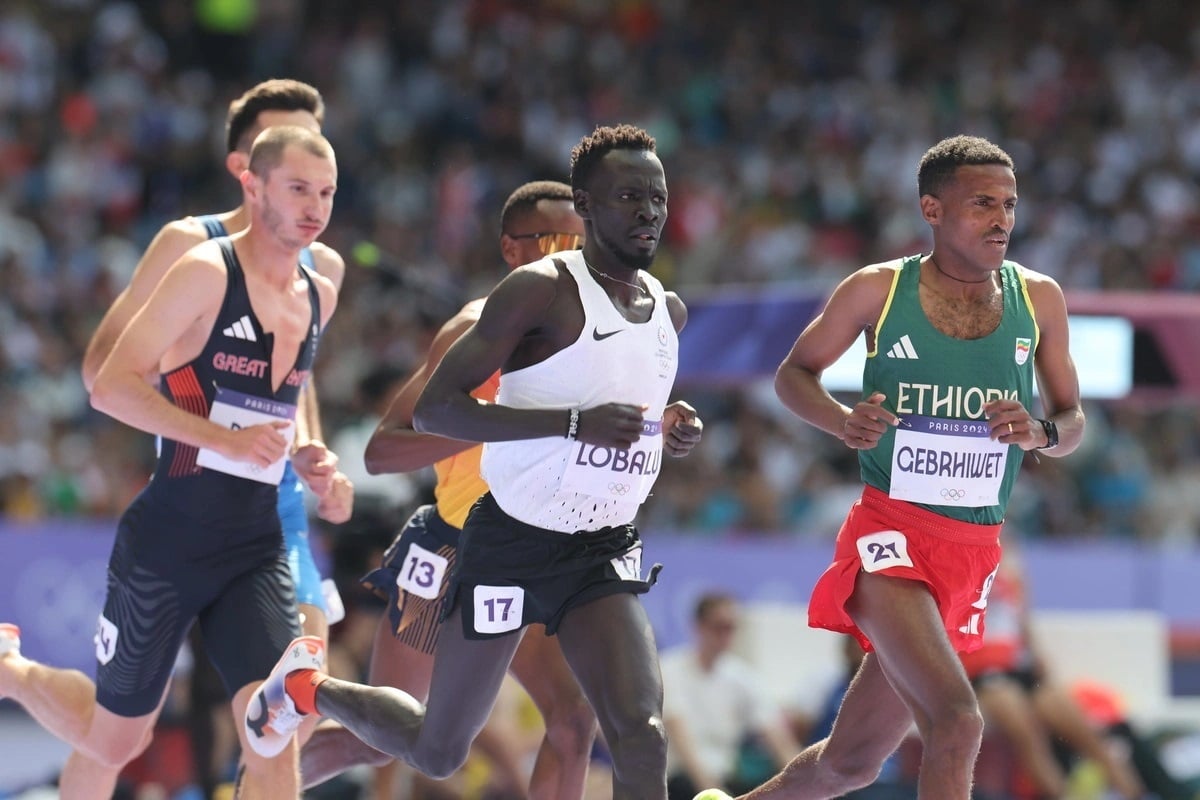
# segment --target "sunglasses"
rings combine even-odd
[[[509,234],[511,239],[536,239],[539,250],[544,256],[563,251],[581,249],[584,238],[582,234],[546,232],[515,235]]]

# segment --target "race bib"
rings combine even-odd
[[[865,535],[857,539],[856,543],[862,567],[865,572],[871,573],[899,566],[913,567],[913,563],[907,552],[907,540],[904,534],[898,531],[892,530]]]
[[[101,614],[98,619],[97,628],[94,638],[95,652],[98,662],[102,665],[107,665],[114,657],[116,653],[117,641],[119,637],[119,630],[113,623]]]
[[[486,634],[504,633],[522,628],[524,589],[516,586],[498,586],[476,585],[474,589],[473,604],[475,632]]]
[[[983,507],[997,504],[1010,446],[991,439],[988,423],[982,420],[957,420],[913,415],[905,417],[896,431],[892,460],[890,496],[895,499],[931,505],[966,507]]]
[[[209,420],[220,425],[236,430],[260,424],[283,420],[292,422],[295,418],[297,406],[218,387],[209,415]],[[231,460],[212,450],[200,448],[197,458],[197,465],[235,476],[270,484],[279,485],[295,434],[295,425],[290,425],[281,431],[287,440],[284,454],[280,459],[265,467],[250,463]]]
[[[641,563],[642,549],[640,545],[633,548],[628,552],[614,558],[610,562],[621,580],[641,581]]]
[[[448,559],[413,542],[410,546],[396,581],[399,588],[423,599],[432,600],[437,598],[449,564]]]
[[[576,442],[569,456],[561,484],[562,489],[601,498],[633,500],[640,504],[648,496],[660,470],[662,457],[662,421],[644,421],[641,438],[628,449],[611,448]]]

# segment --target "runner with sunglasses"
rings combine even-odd
[[[552,232],[535,232],[533,233],[508,235],[508,238],[515,240],[534,240],[541,255],[545,256],[562,251],[581,249],[583,245],[583,235],[574,233]]]
[[[485,297],[469,302],[439,330],[424,363],[399,391],[369,442],[365,456],[368,470],[374,474],[408,472],[432,465],[437,475],[436,503],[419,508],[401,530],[383,558],[382,566],[364,579],[364,585],[389,601],[389,613],[381,617],[374,641],[369,676],[371,685],[396,687],[423,701],[428,697],[442,601],[468,510],[488,488],[479,474],[482,445],[415,432],[412,426],[413,406],[445,352],[479,319]],[[530,780],[528,797],[537,800],[569,800],[582,797],[596,725],[595,717],[564,659],[556,639],[537,629],[524,638],[509,669],[529,693],[545,721],[546,731]],[[501,212],[501,252],[508,267],[514,268],[561,251],[576,250],[583,245],[585,227],[573,207],[571,187],[560,182],[540,181],[524,184],[511,194]],[[307,786],[314,786],[353,766],[366,763],[380,765],[392,760],[336,723],[322,725],[302,751],[302,775]],[[485,728],[476,741],[503,772],[521,774],[510,744]],[[471,394],[482,402],[494,402],[499,381],[498,372]]]

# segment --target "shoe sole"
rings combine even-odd
[[[264,682],[252,694],[243,719],[243,733],[251,749],[261,757],[272,758],[284,751],[296,731],[282,734],[270,727],[270,705],[266,694],[273,681],[277,679],[279,691],[286,696],[285,679],[290,672],[311,667],[303,665],[295,667],[282,674],[277,675],[293,658],[293,654],[297,646],[306,646],[311,654],[319,653],[320,667],[324,665],[325,645],[319,637],[303,636],[291,642]]]

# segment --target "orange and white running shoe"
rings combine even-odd
[[[286,748],[296,730],[306,715],[296,709],[294,702],[285,690],[285,679],[289,673],[304,669],[323,670],[325,661],[325,644],[318,636],[302,636],[292,641],[268,677],[251,696],[243,722],[246,738],[251,748],[259,755],[268,758],[276,756]]]

